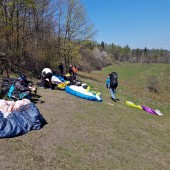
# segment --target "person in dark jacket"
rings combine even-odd
[[[116,91],[116,89],[118,86],[118,76],[116,72],[113,72],[109,74],[106,80],[106,88],[110,89],[110,91],[111,99],[115,102],[120,99],[116,99],[115,95]]]
[[[62,61],[58,67],[62,76],[63,76],[64,72],[64,66]]]
[[[78,71],[78,68],[75,66],[72,67],[73,75],[73,79],[76,80],[77,78],[76,79]]]
[[[35,93],[36,89],[36,88],[32,86],[29,85],[28,80],[27,80],[25,75],[21,75],[18,79],[14,85],[14,91],[12,93],[12,97],[20,99],[26,98],[30,99],[31,97],[31,91],[34,91]]]
[[[53,90],[51,79],[52,79],[52,74],[53,76],[52,70],[48,68],[44,68],[42,71],[41,75],[41,79],[42,87],[46,88],[46,79],[50,80],[48,81],[50,90]]]

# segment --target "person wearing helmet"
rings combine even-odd
[[[18,80],[22,82],[26,85],[30,84],[29,83],[29,82],[24,74],[21,74],[18,78]]]
[[[25,75],[20,75],[20,76],[17,80],[14,86],[14,90],[12,94],[13,97],[19,99],[27,98],[30,99],[31,97],[31,91],[35,91],[36,89],[35,87],[29,86],[29,83]]]
[[[50,90],[53,90],[52,85],[51,78],[52,80],[52,74],[53,76],[52,70],[48,68],[44,68],[42,71],[41,76],[41,81],[42,87],[46,88],[46,79],[48,82]]]

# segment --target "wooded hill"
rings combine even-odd
[[[12,71],[18,71],[24,69],[31,71],[36,74],[45,67],[50,67],[54,68],[58,65],[60,61],[64,61],[66,68],[68,68],[69,64],[74,62],[80,59],[80,55],[79,50],[80,46],[83,41],[92,39],[95,33],[93,26],[89,21],[86,14],[85,8],[80,0],[35,0],[27,0],[23,1],[19,0],[2,0],[0,3],[0,52],[5,54],[2,57],[5,62],[5,68],[8,67]]]

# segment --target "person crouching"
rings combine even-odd
[[[13,98],[22,99],[24,98],[31,99],[31,91],[35,91],[34,92],[36,91],[36,87],[34,87],[30,86],[27,82],[28,82],[25,75],[21,75],[17,80],[14,86],[14,91],[12,92],[12,96]]]
[[[41,81],[42,87],[46,88],[46,79],[48,79],[48,82],[50,90],[53,90],[52,86],[52,82],[51,81],[53,73],[52,73],[51,69],[47,68],[44,68],[42,71],[41,77]]]

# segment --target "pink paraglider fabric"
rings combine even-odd
[[[126,105],[140,109],[141,109],[151,114],[156,115],[162,116],[163,114],[157,109],[155,110],[146,106],[141,105],[137,105],[130,101],[126,101]]]
[[[142,106],[143,110],[147,112],[152,114],[156,114],[157,116],[157,113],[155,112],[156,111],[151,108],[144,106]]]

